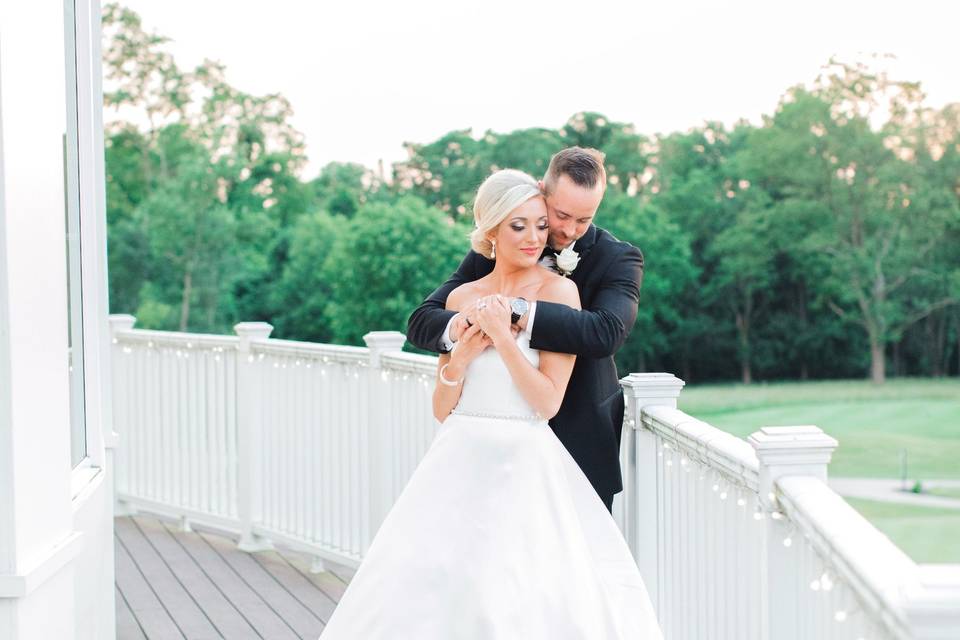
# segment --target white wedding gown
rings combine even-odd
[[[431,446],[379,530],[362,563],[321,636],[323,640],[648,640],[663,638],[645,587],[618,527],[580,469],[550,428],[521,397],[497,352],[490,347],[469,365],[459,405],[440,427]],[[528,359],[536,366],[540,355],[523,336],[517,342]]]

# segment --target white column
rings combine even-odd
[[[115,516],[126,516],[135,514],[137,509],[116,498],[121,490],[127,487],[129,463],[129,451],[125,449],[123,437],[127,426],[124,422],[130,414],[130,409],[127,405],[130,394],[118,391],[127,381],[126,374],[119,368],[124,359],[117,357],[118,347],[115,343],[110,345],[112,357],[112,377],[111,400],[113,404],[113,416],[111,432],[105,438],[106,446],[114,451],[113,498]],[[112,314],[108,317],[110,329],[111,342],[117,341],[117,333],[132,330],[136,322],[136,317],[126,314]]]
[[[389,463],[391,457],[385,447],[386,440],[384,429],[389,428],[392,421],[389,404],[384,399],[389,382],[385,382],[382,377],[381,357],[384,353],[401,351],[406,339],[403,333],[393,331],[378,331],[367,333],[363,338],[369,350],[369,367],[367,449],[369,456],[369,529],[364,539],[364,551],[381,524],[390,506],[387,489],[388,479],[390,475]]]
[[[815,426],[790,426],[786,427],[764,427],[747,438],[756,451],[759,462],[759,497],[766,511],[780,513],[776,497],[776,483],[783,476],[813,476],[827,483],[827,466],[838,442]],[[766,521],[761,573],[761,627],[765,640],[799,640],[800,567],[798,545],[785,545],[784,540],[792,534],[787,519],[768,517]]]
[[[267,339],[274,328],[269,324],[262,322],[245,322],[235,325],[234,330],[240,338],[237,361],[237,393],[238,467],[237,471],[238,491],[238,511],[241,527],[241,535],[238,545],[239,549],[250,552],[271,549],[272,543],[253,534],[252,528],[262,517],[262,441],[263,428],[261,370],[257,359],[251,352],[251,341]]]
[[[658,508],[660,491],[657,467],[656,435],[642,427],[642,412],[645,407],[654,406],[676,407],[679,394],[685,382],[669,373],[633,373],[619,381],[624,390],[626,404],[621,447],[621,468],[623,475],[624,492],[615,496],[614,511],[640,570],[654,606],[659,615],[663,607],[660,597],[660,550]]]

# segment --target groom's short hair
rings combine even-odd
[[[562,175],[566,175],[578,186],[591,189],[597,185],[598,181],[606,187],[606,174],[604,166],[605,154],[597,149],[574,146],[563,149],[552,156],[544,177],[544,189],[547,194],[551,193],[556,183]]]

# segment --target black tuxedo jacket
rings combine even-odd
[[[624,401],[613,356],[626,339],[636,319],[643,272],[643,256],[639,249],[592,225],[574,247],[581,259],[570,278],[578,285],[582,312],[561,304],[537,301],[530,346],[540,350],[577,354],[577,358],[562,406],[549,424],[602,498],[623,490],[619,462],[619,449]],[[423,349],[443,353],[442,335],[454,312],[444,309],[449,293],[461,284],[478,279],[492,272],[493,262],[471,250],[452,276],[414,311],[408,321],[408,341]]]

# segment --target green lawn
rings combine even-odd
[[[960,488],[956,487],[934,487],[926,490],[926,492],[932,495],[951,498],[960,499]]]
[[[874,385],[867,381],[800,382],[746,385],[707,385],[686,387],[681,393],[678,405],[683,411],[743,438],[763,426],[816,425],[837,439],[840,444],[829,467],[832,476],[879,477],[900,477],[900,450],[907,450],[909,477],[916,479],[960,479],[960,381],[954,378],[933,380],[915,379],[894,379],[883,385]]]
[[[857,510],[916,562],[929,563],[960,563],[960,510],[953,510],[911,506],[848,498],[847,502]]]

